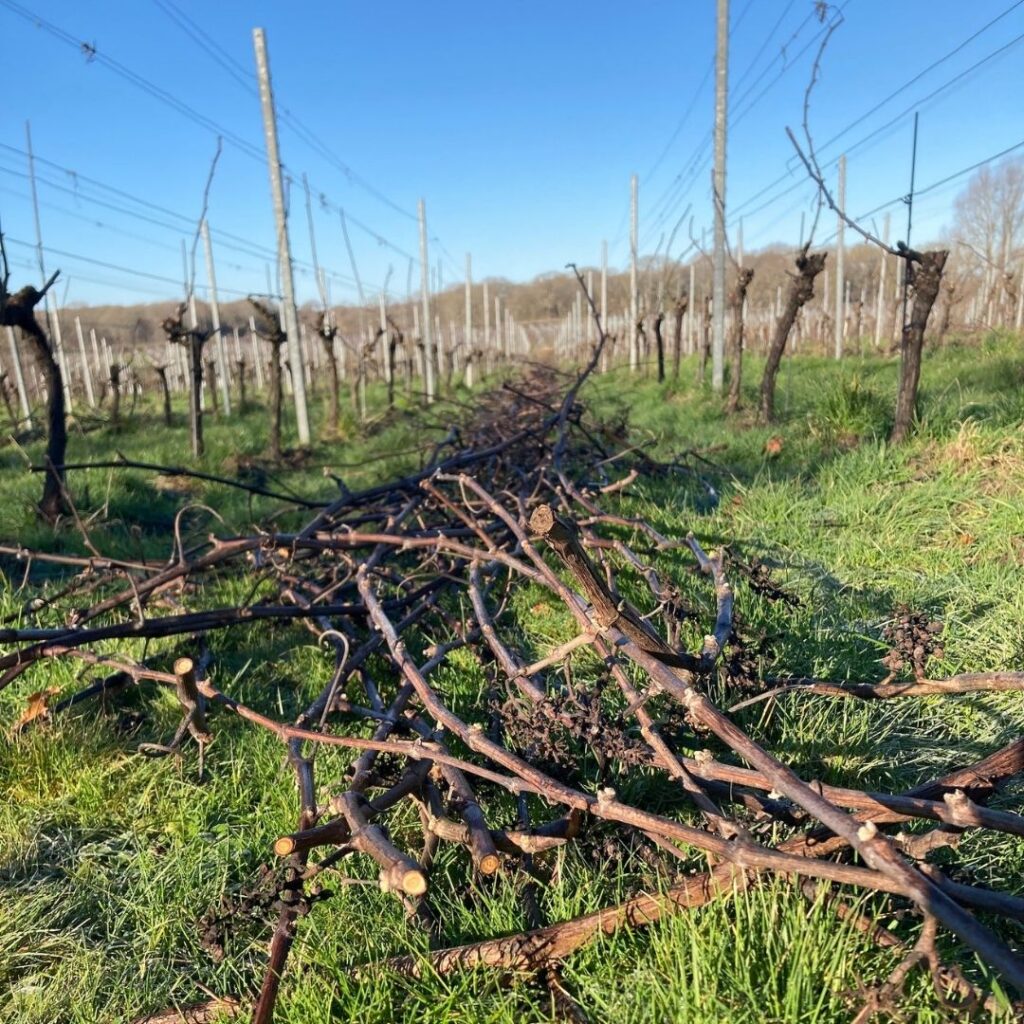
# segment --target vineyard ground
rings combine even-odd
[[[779,424],[764,429],[743,416],[725,420],[718,403],[693,385],[694,364],[685,360],[680,385],[630,380],[623,370],[588,383],[584,399],[611,420],[629,410],[629,436],[663,458],[692,448],[713,464],[694,462],[720,494],[713,506],[702,489],[646,480],[621,496],[618,507],[676,538],[692,529],[707,549],[725,543],[742,559],[760,558],[802,603],[795,609],[769,602],[740,579],[735,586],[743,632],[759,641],[762,672],[874,681],[883,677],[881,627],[904,603],[944,621],[943,656],[929,667],[933,676],[1024,666],[1024,360],[1019,339],[993,336],[980,344],[926,352],[919,428],[912,442],[896,450],[884,443],[897,376],[893,359],[795,357],[779,374]],[[273,736],[218,713],[201,783],[193,749],[181,761],[140,757],[138,743],[166,741],[179,719],[172,694],[141,687],[104,707],[92,702],[19,735],[8,732],[32,691],[55,686],[65,695],[83,686],[66,660],[38,665],[0,697],[0,1018],[13,1024],[127,1022],[148,1011],[246,990],[261,974],[270,924],[236,916],[219,960],[203,947],[200,919],[224,897],[251,887],[277,836],[294,828],[294,784]],[[642,931],[621,933],[585,947],[564,963],[563,982],[593,1022],[838,1022],[848,1020],[860,987],[885,978],[895,961],[822,902],[812,903],[783,881],[770,882]],[[411,980],[368,964],[425,944],[394,898],[377,890],[373,866],[357,856],[342,863],[347,874],[370,884],[327,883],[336,893],[302,920],[278,1007],[280,1021],[325,1024],[328,1020],[532,1023],[556,1019],[548,993],[524,976],[505,980],[488,971]],[[1024,707],[1017,693],[871,703],[794,694],[737,715],[754,738],[770,736],[804,777],[896,792],[998,748],[1024,731]],[[169,555],[175,510],[191,501],[184,533],[231,532],[269,515],[278,503],[228,488],[121,469],[70,473],[70,487],[84,520],[105,504],[107,512],[87,527],[104,554]],[[241,699],[282,720],[291,719],[328,680],[333,660],[299,624],[262,622],[213,635],[214,676]],[[278,472],[250,465],[250,478],[311,497],[332,497],[327,465],[354,490],[412,467],[424,438],[423,422],[400,416],[364,436],[348,421],[341,440],[320,444],[302,463]],[[604,851],[599,828],[592,844],[567,846],[541,904],[550,922],[596,910],[652,883],[648,865],[636,850]],[[432,898],[450,945],[525,928],[518,887],[503,875],[473,894],[455,890],[455,848],[443,848],[431,878]],[[189,465],[183,410],[170,430],[146,407],[116,435],[103,428],[70,435],[69,460],[130,459]],[[42,448],[0,448],[0,540],[48,550],[84,550],[73,526],[56,535],[31,515],[41,481],[23,468]],[[1012,837],[985,835],[983,846],[968,835],[951,857],[970,866],[973,880],[1024,896],[1024,846]],[[228,476],[265,445],[264,415],[255,409],[227,423],[209,420],[205,471]],[[524,593],[513,611],[537,656],[572,634],[570,624],[538,595]],[[188,597],[189,608],[213,607],[259,597],[257,576],[218,583]],[[948,1020],[922,973],[911,982],[904,1005],[908,1020]],[[456,656],[446,669],[468,702],[485,699],[486,677],[478,663]],[[23,604],[22,566],[0,561],[0,615],[13,616]],[[656,555],[658,567],[696,594],[682,552]],[[994,803],[1019,810],[1024,788],[1018,783]],[[964,969],[991,992],[994,980],[970,958]],[[760,362],[749,357],[744,371],[752,390]],[[431,441],[442,438],[449,423],[440,412]],[[1019,947],[1022,933],[1003,927],[1003,934]],[[34,586],[47,575],[38,564],[31,569]],[[174,651],[154,641],[147,656]]]

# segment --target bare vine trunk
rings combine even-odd
[[[397,372],[396,355],[397,346],[401,340],[401,333],[397,336],[393,332],[389,334],[386,349],[388,364],[387,399],[389,408],[394,405],[395,382],[395,377]]]
[[[268,367],[269,394],[270,402],[269,446],[271,458],[276,462],[282,459],[281,433],[283,372],[281,356],[287,337],[280,324],[280,319],[277,311],[254,298],[250,297],[250,303],[260,315],[263,323],[259,334],[269,343],[271,352]]]
[[[18,417],[15,411],[7,376],[6,372],[0,372],[0,396],[2,399],[11,424],[12,431],[16,433],[18,428]]]
[[[947,250],[932,250],[920,254],[920,262],[916,265],[907,264],[907,272],[913,272],[912,281],[914,292],[910,321],[903,329],[901,348],[901,365],[895,417],[890,440],[894,444],[903,442],[910,433],[913,422],[921,367],[921,358],[927,321],[940,290],[943,270],[948,256]]]
[[[214,415],[219,418],[220,414],[216,361],[212,358],[207,361],[207,381],[211,404]]]
[[[673,336],[673,379],[679,380],[682,349],[682,330],[683,318],[688,308],[689,296],[680,296],[676,301],[674,308],[675,318]]]
[[[329,404],[328,421],[330,432],[336,436],[339,430],[340,418],[340,385],[338,372],[337,357],[334,346],[335,333],[332,329],[321,326],[320,335],[328,365]]]
[[[732,353],[732,365],[729,391],[725,411],[732,413],[739,409],[744,339],[744,308],[747,291],[754,275],[754,269],[739,267],[737,275],[737,280],[731,299],[733,310]]]
[[[801,309],[814,295],[814,279],[823,271],[827,253],[817,253],[808,255],[805,247],[796,260],[798,275],[791,279],[787,302],[777,322],[769,350],[760,388],[760,418],[763,423],[773,422],[776,378],[787,341]]]
[[[65,473],[63,467],[65,460],[67,441],[63,382],[61,371],[43,331],[36,324],[36,330],[27,332],[35,346],[38,357],[43,364],[48,388],[48,437],[46,455],[48,471],[45,475],[43,495],[39,507],[41,514],[48,520],[53,521],[61,514],[67,511],[64,484]],[[31,320],[34,325],[36,320],[32,315]]]
[[[30,341],[37,359],[44,372],[48,396],[48,434],[46,454],[47,470],[44,476],[43,494],[38,509],[41,515],[51,523],[67,510],[64,483],[64,466],[67,442],[63,380],[61,371],[48,338],[36,319],[34,310],[56,278],[55,273],[42,292],[29,285],[14,295],[8,295],[4,289],[0,306],[0,326],[18,327]]]
[[[112,363],[110,369],[110,382],[112,398],[111,417],[111,423],[114,431],[118,431],[120,427],[121,378],[121,366],[116,363]]]
[[[239,388],[239,412],[244,414],[246,407],[247,400],[246,391],[246,362],[244,358],[238,360],[236,364],[238,372]]]
[[[705,381],[707,364],[710,357],[712,313],[712,301],[709,295],[705,300],[704,313],[702,319],[700,350],[700,356],[698,365],[697,382],[702,385]]]
[[[345,351],[345,357],[347,370],[346,375],[349,382],[349,395],[352,414],[354,418],[358,418],[359,406],[358,396],[359,388],[360,366],[361,361],[357,354],[359,345],[357,341],[356,352],[347,347]]]
[[[635,325],[637,350],[639,366],[646,378],[648,371],[647,357],[648,341],[643,316],[640,316]]]
[[[664,318],[664,314],[659,310],[655,316],[653,325],[657,352],[658,382],[661,383],[665,381],[665,362],[664,341],[662,331],[662,326]]]
[[[171,398],[166,368],[167,367],[159,366],[154,368],[160,383],[163,402],[163,418],[165,426],[171,427],[172,423],[172,413]]]
[[[275,461],[280,461],[282,457],[281,432],[282,406],[282,379],[281,350],[285,337],[279,334],[275,334],[269,338],[272,352],[269,368],[270,396],[270,435],[269,442],[271,458]]]
[[[191,381],[189,400],[191,446],[193,457],[199,458],[205,453],[201,399],[203,375],[202,360],[203,338],[194,332],[188,334],[189,362]]]
[[[448,393],[452,390],[454,374],[455,357],[454,356],[454,348],[450,348],[443,353],[439,352],[438,358],[444,362],[445,366],[445,389]]]
[[[946,297],[943,310],[943,315],[939,327],[937,340],[940,345],[944,342],[945,337],[951,326],[953,309],[956,299],[955,297],[956,285],[954,281],[949,281],[943,287]]]

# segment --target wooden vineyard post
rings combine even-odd
[[[501,304],[500,296],[494,296],[494,348],[496,357],[500,357],[503,351],[502,340],[502,327]]]
[[[388,401],[389,406],[393,404],[394,387],[393,382],[394,369],[392,365],[392,351],[390,345],[385,292],[381,291],[379,298],[379,323],[380,341],[379,345],[385,383],[387,387]]]
[[[687,354],[693,354],[695,350],[694,318],[696,310],[695,287],[695,262],[691,261],[689,268],[689,280],[688,299],[687,322],[687,337],[686,348]]]
[[[837,217],[836,245],[837,249],[836,258],[834,321],[834,355],[837,360],[842,358],[844,342],[846,286],[845,277],[845,222],[844,218],[846,203],[846,154],[840,154],[838,166],[838,202],[841,213]]]
[[[879,276],[877,293],[874,338],[874,345],[877,350],[880,346],[884,322],[885,279],[888,254],[883,250],[880,256]],[[882,239],[885,245],[889,244],[891,217],[890,213],[885,214]]]
[[[281,281],[283,314],[297,422],[297,428],[300,445],[309,445],[311,434],[300,345],[289,239],[277,135],[276,119],[264,30],[255,27],[253,35],[262,111],[278,246],[278,258]]]
[[[424,200],[420,199],[418,205],[419,239],[421,275],[421,301],[422,311],[421,320],[424,351],[424,376],[426,400],[429,405],[435,400],[435,358],[430,306],[430,270],[428,260],[428,248],[425,206]]]
[[[472,299],[472,263],[471,254],[467,253],[466,258],[465,292],[464,335],[465,361],[465,374],[464,379],[467,388],[472,388],[474,383],[473,374],[475,355],[473,348]]]
[[[608,314],[607,269],[607,254],[608,248],[606,240],[602,240],[601,259],[600,306],[601,326],[603,331],[607,334],[609,333]],[[609,343],[606,343],[602,349],[600,365],[600,373],[607,373],[609,366]]]
[[[490,311],[489,290],[488,283],[485,279],[482,286],[483,290],[482,305],[483,305],[484,327],[483,342],[482,346],[485,354],[487,372],[492,372],[494,368],[494,363],[491,339]]]
[[[209,301],[215,341],[215,349],[217,360],[217,372],[220,377],[221,396],[225,416],[231,415],[230,377],[225,349],[225,342],[221,328],[216,279],[211,240],[207,219],[203,218],[200,227],[203,241],[209,288]]]
[[[635,173],[631,178],[630,237],[630,283],[629,312],[630,322],[628,330],[629,336],[629,365],[632,373],[638,369],[638,322],[639,314],[638,291],[638,178]]]
[[[94,328],[90,328],[89,332],[91,352],[93,357],[92,366],[92,372],[97,375],[102,379],[103,369],[97,335]]]
[[[20,353],[16,341],[13,327],[7,326],[7,333],[12,363],[14,370],[16,387],[23,421],[30,431],[33,426],[33,422],[30,403],[27,390]]]
[[[44,309],[53,344],[55,359],[61,375],[66,412],[70,414],[73,410],[73,405],[68,367],[63,347],[58,313],[55,304],[51,311],[49,292],[43,293]],[[38,263],[42,282],[47,280],[45,266],[35,169],[30,123],[26,121],[25,125],[29,175],[37,244]]]
[[[717,27],[715,112],[714,125],[714,242],[712,296],[712,389],[719,394],[724,388],[726,283],[726,227],[725,223],[728,90],[729,0],[717,0]]]
[[[74,320],[83,372],[83,377],[88,404],[91,408],[95,408],[96,404],[92,375],[87,356],[83,332],[80,317],[76,316]]]
[[[265,385],[262,360],[259,345],[259,337],[255,323],[255,317],[249,316],[249,328],[252,354],[257,386],[258,390],[262,392]]]

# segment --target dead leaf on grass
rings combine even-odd
[[[17,735],[29,724],[37,720],[49,718],[50,700],[60,692],[60,687],[49,687],[29,695],[27,699],[27,705],[11,729],[12,735]]]

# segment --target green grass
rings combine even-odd
[[[885,444],[896,381],[892,360],[797,358],[779,374],[779,424],[758,428],[748,414],[726,420],[714,398],[692,385],[694,366],[684,363],[682,383],[662,386],[618,372],[589,385],[583,397],[604,416],[629,407],[631,434],[663,459],[693,448],[715,463],[700,469],[721,497],[712,508],[703,487],[683,478],[639,482],[620,502],[622,512],[646,517],[667,536],[694,532],[707,548],[726,543],[742,558],[758,556],[803,603],[796,610],[768,601],[736,582],[743,632],[759,640],[762,671],[857,679],[880,678],[881,627],[900,603],[926,610],[944,621],[943,654],[931,674],[1024,666],[1024,357],[1018,340],[992,337],[984,346],[927,352],[916,435],[900,450]],[[168,1004],[246,990],[260,972],[269,929],[255,921],[236,928],[219,963],[200,947],[197,922],[223,898],[250,884],[277,835],[294,827],[294,785],[276,740],[226,715],[216,715],[205,783],[198,783],[195,758],[150,760],[135,753],[139,742],[165,740],[178,720],[172,695],[141,686],[109,705],[87,704],[48,726],[0,741],[0,1020],[15,1022],[121,1022]],[[838,1022],[850,1019],[859,987],[885,978],[894,961],[820,903],[813,905],[783,882],[771,882],[644,930],[608,936],[567,959],[563,980],[594,1022]],[[280,1021],[540,1022],[556,1019],[548,997],[528,978],[502,979],[487,971],[413,981],[364,965],[425,944],[396,901],[371,886],[334,881],[335,894],[302,921],[278,1008]],[[807,776],[873,788],[901,789],[989,752],[1024,731],[1024,702],[1014,693],[869,704],[796,695],[740,713],[739,721]],[[187,501],[186,534],[231,533],[262,519],[279,504],[211,483],[169,495],[149,473],[119,470],[71,473],[70,484],[83,518],[105,509],[88,528],[100,551],[166,557],[174,514]],[[329,677],[333,659],[296,624],[261,623],[213,636],[216,678],[239,697],[282,719],[292,718]],[[402,414],[366,433],[348,419],[339,440],[319,443],[301,466],[268,473],[265,485],[331,498],[330,466],[353,490],[417,465],[416,454],[393,455],[430,442],[413,419]],[[466,892],[464,853],[443,847],[430,881],[448,943],[520,931],[525,925],[518,885],[508,877]],[[566,848],[541,899],[550,921],[598,909],[650,883],[648,867],[630,850],[611,863],[595,861],[586,849]],[[41,483],[23,467],[42,453],[38,442],[0,449],[0,539],[51,550],[81,551],[83,541],[72,528],[56,534],[31,514]],[[143,408],[119,435],[101,428],[70,436],[69,461],[124,456],[156,462],[188,463],[184,422],[169,430]],[[968,836],[954,855],[978,881],[1024,894],[1024,850],[1018,841]],[[258,457],[265,444],[263,416],[255,410],[229,423],[208,423],[209,453],[199,468],[231,476],[240,456]],[[37,666],[0,695],[0,722],[13,722],[31,691],[54,685],[67,694],[84,685],[81,665],[56,660]],[[539,654],[566,636],[567,622],[528,588],[516,597],[520,647]],[[57,590],[61,574],[36,564],[23,591],[23,565],[0,561],[0,615],[16,614],[30,596]],[[672,551],[656,561],[707,621],[713,604],[707,582],[691,574],[689,556]],[[906,1020],[949,1020],[922,976],[915,975],[902,1002]],[[441,673],[466,708],[486,686],[480,667],[464,657]],[[187,600],[192,608],[240,600],[250,583],[221,580]],[[639,775],[628,784],[683,816],[689,812],[663,788]],[[318,757],[320,780],[339,779],[350,757],[329,749]],[[345,862],[346,873],[370,881],[373,867],[358,857]],[[987,987],[993,979],[966,953],[966,972]],[[1020,786],[999,795],[998,806],[1021,808]],[[157,663],[170,661],[173,642],[151,645]],[[416,832],[412,815],[394,830],[399,843]],[[1000,925],[1008,942],[1024,947],[1021,928]],[[749,358],[745,376],[752,390],[761,367]],[[626,571],[623,589],[639,594]]]

